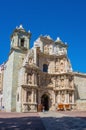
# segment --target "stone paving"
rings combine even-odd
[[[62,111],[54,112],[50,111],[48,112],[32,113],[12,113],[0,112],[0,130],[86,130],[86,112],[78,111]]]
[[[38,114],[39,113],[12,113],[0,112],[0,130],[45,130],[45,128]]]
[[[63,112],[47,112],[39,113],[40,116],[43,122],[45,127],[46,127],[46,130],[86,130],[86,112],[76,112],[78,111],[71,112],[67,112],[63,111],[65,112],[61,111]]]

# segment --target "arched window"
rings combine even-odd
[[[48,72],[48,66],[49,65],[45,64],[43,66],[43,72]]]
[[[24,38],[22,38],[21,41],[21,47],[24,47]]]

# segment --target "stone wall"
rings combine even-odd
[[[77,100],[76,103],[76,108],[77,110],[86,111],[86,100]]]
[[[77,98],[75,99],[86,99],[86,75],[84,74],[79,73],[75,73],[74,78],[75,89],[77,93],[75,97]]]
[[[13,71],[13,75],[12,88],[12,102],[11,103],[12,107],[12,111],[15,111],[16,107],[15,109],[16,105],[16,96],[18,84],[18,73],[23,61],[24,55],[25,54],[15,51],[14,54],[14,58]]]
[[[6,63],[6,69],[4,71],[3,86],[3,101],[5,108],[5,110],[9,112],[10,110],[11,112],[11,97],[12,87],[13,73],[13,63],[14,53],[12,53],[9,58],[7,62]]]
[[[3,91],[4,103],[6,111],[16,111],[16,96],[18,84],[18,72],[22,64],[25,54],[18,51],[15,51],[10,54],[12,55],[10,55],[8,60],[6,64],[6,70],[4,72],[4,76],[3,87]]]
[[[79,110],[86,110],[86,75],[84,74],[79,73],[75,73],[74,79],[75,89],[75,97],[76,109]]]

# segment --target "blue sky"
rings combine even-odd
[[[8,57],[10,49],[10,36],[15,28],[21,24],[23,25],[23,26],[27,31],[30,30],[32,34],[30,45],[32,48],[33,43],[41,34],[44,35],[48,34],[49,35],[50,35],[55,41],[57,37],[60,37],[61,38],[63,42],[67,42],[68,44],[68,55],[72,64],[73,69],[74,71],[85,72],[86,74],[86,0],[14,0],[16,1],[8,0],[1,0],[0,3],[0,64],[1,64],[8,59]]]

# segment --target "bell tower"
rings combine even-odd
[[[13,32],[13,34],[11,36],[11,51],[13,50],[17,50],[15,49],[19,50],[28,51],[29,47],[29,45],[31,34],[30,32],[26,32],[22,25],[20,25],[19,28],[17,26],[16,28]]]
[[[16,96],[18,85],[18,77],[19,71],[22,66],[23,61],[26,55],[29,50],[29,46],[30,42],[31,34],[30,32],[26,32],[22,25],[20,25],[20,26],[16,28],[13,32],[11,36],[10,52],[8,59],[6,63],[6,69],[4,71],[3,91],[3,95],[4,99],[3,97],[4,102],[5,110],[9,112],[12,111],[16,111]]]

